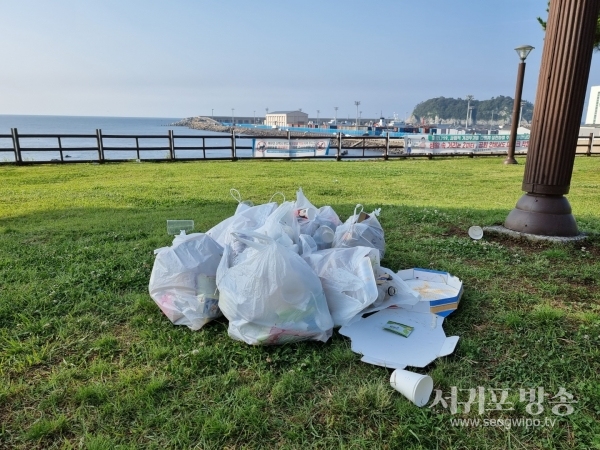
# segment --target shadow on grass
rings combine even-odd
[[[298,446],[316,442],[325,445],[380,445],[384,436],[396,436],[397,442],[408,444],[416,432],[425,448],[439,445],[441,432],[446,446],[476,445],[502,447],[505,442],[501,436],[490,437],[480,430],[451,427],[447,410],[417,410],[387,387],[390,370],[361,363],[347,340],[336,332],[327,344],[308,342],[278,347],[251,347],[227,337],[227,320],[220,318],[196,332],[170,324],[149,297],[147,287],[154,259],[153,250],[170,244],[173,238],[166,234],[166,219],[194,219],[197,231],[204,231],[231,215],[236,207],[229,202],[122,208],[69,209],[41,212],[0,221],[0,379],[1,436],[15,448],[86,439],[124,445],[145,442],[151,434],[166,447],[239,445],[239,435],[250,446]],[[542,386],[555,394],[562,385],[578,399],[576,423],[578,442],[591,444],[598,427],[593,422],[600,399],[596,377],[600,367],[600,289],[599,240],[596,234],[583,246],[556,246],[489,237],[473,242],[465,233],[469,226],[501,224],[508,211],[384,206],[380,218],[388,244],[383,265],[395,270],[417,266],[448,271],[464,280],[465,293],[458,310],[445,321],[446,334],[462,336],[455,352],[418,371],[430,373],[446,395],[452,387],[514,388],[519,402],[518,389]],[[559,428],[514,431],[519,438],[567,441],[569,431]],[[580,227],[598,232],[598,217],[578,218]],[[355,204],[332,204],[343,220],[352,214]],[[520,408],[503,414],[525,414]]]

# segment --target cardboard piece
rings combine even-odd
[[[442,317],[446,317],[458,308],[459,303],[463,293],[463,285],[460,279],[445,272],[415,268],[400,271],[396,274],[413,290],[421,296],[420,300],[415,306],[403,306],[407,309],[420,312],[430,312]]]
[[[351,348],[355,352],[363,355],[362,361],[368,363],[394,369],[403,369],[408,366],[424,368],[438,357],[447,355],[453,352],[458,341],[458,336],[447,337],[442,327],[444,318],[428,312],[411,311],[403,308],[388,308],[340,328],[339,333],[351,339]],[[384,329],[390,321],[400,323],[414,328],[408,337],[397,335]]]

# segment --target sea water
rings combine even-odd
[[[161,135],[165,138],[147,139],[139,139],[139,147],[169,147],[168,130],[174,130],[175,146],[202,147],[202,139],[185,139],[177,140],[177,136],[185,135],[212,136],[223,136],[223,139],[206,139],[206,146],[231,146],[231,141],[228,134],[180,127],[170,125],[181,118],[145,118],[123,117],[68,116],[27,115],[0,115],[0,135],[11,135],[11,128],[17,128],[19,135],[28,134],[81,134],[92,135],[88,138],[63,138],[61,143],[63,148],[63,156],[69,160],[98,160],[97,141],[95,137],[96,129],[101,129],[103,135]],[[27,151],[27,148],[58,148],[58,138],[19,138],[23,161],[48,161],[61,158],[59,151]],[[133,150],[105,150],[105,159],[137,159],[135,138],[104,138],[103,147],[131,147]],[[0,137],[0,161],[14,161],[13,143],[11,137]],[[149,150],[140,152],[140,159],[168,159],[168,151]],[[176,158],[202,158],[204,153],[200,150],[176,150]],[[218,157],[226,158],[231,156],[231,150],[207,150],[207,157]],[[251,156],[251,150],[238,150],[238,157]],[[240,146],[247,146],[251,144],[245,138],[242,142],[236,142]],[[92,148],[92,150],[76,150],[81,147]]]
[[[19,135],[28,134],[89,134],[90,138],[62,138],[61,142],[64,161],[93,161],[98,160],[96,129],[102,130],[102,135],[159,135],[165,138],[139,138],[139,147],[169,147],[168,131],[173,129],[176,147],[202,147],[202,138],[194,139],[177,139],[177,136],[222,136],[222,138],[205,139],[205,146],[210,147],[231,147],[231,139],[229,134],[193,129],[170,125],[181,118],[156,118],[77,116],[25,115],[0,115],[0,162],[11,162],[15,160],[10,128],[17,128]],[[19,138],[23,161],[43,161],[60,160],[60,151],[34,151],[27,148],[58,148],[58,138]],[[103,147],[126,147],[132,150],[104,150],[105,160],[137,160],[136,138],[103,138]],[[236,141],[236,155],[241,158],[252,158],[252,150],[239,148],[251,146],[251,139],[239,137]],[[141,160],[148,159],[169,159],[169,150],[140,150],[139,155]],[[202,150],[175,150],[176,158],[195,158],[200,159],[204,157]],[[231,158],[231,149],[206,150],[206,158]],[[351,149],[344,159],[352,159],[363,154],[362,149]],[[363,155],[372,157],[381,157],[382,152],[367,149]],[[330,154],[335,154],[336,149],[330,147]],[[78,150],[83,147],[91,150]]]

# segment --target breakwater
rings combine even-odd
[[[330,147],[338,147],[339,132],[335,136],[331,133],[337,130],[327,130],[315,128],[313,132],[301,132],[290,130],[270,129],[246,127],[226,126],[208,117],[198,116],[183,119],[173,123],[170,126],[185,127],[192,129],[225,133],[230,133],[235,132],[236,135],[271,137],[289,137],[293,138],[320,137],[325,137],[330,139]],[[346,139],[342,138],[342,148],[368,148],[373,150],[378,149],[383,153],[383,148],[386,147],[386,139],[369,137],[368,139]],[[404,149],[404,139],[390,139],[389,154],[402,154]]]

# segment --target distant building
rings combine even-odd
[[[265,120],[265,125],[278,127],[285,126],[283,127],[290,126],[302,127],[308,125],[308,114],[300,111],[276,111],[267,114]]]
[[[591,89],[588,106],[586,118],[585,123],[587,125],[593,125],[600,124],[600,86],[592,86]]]

